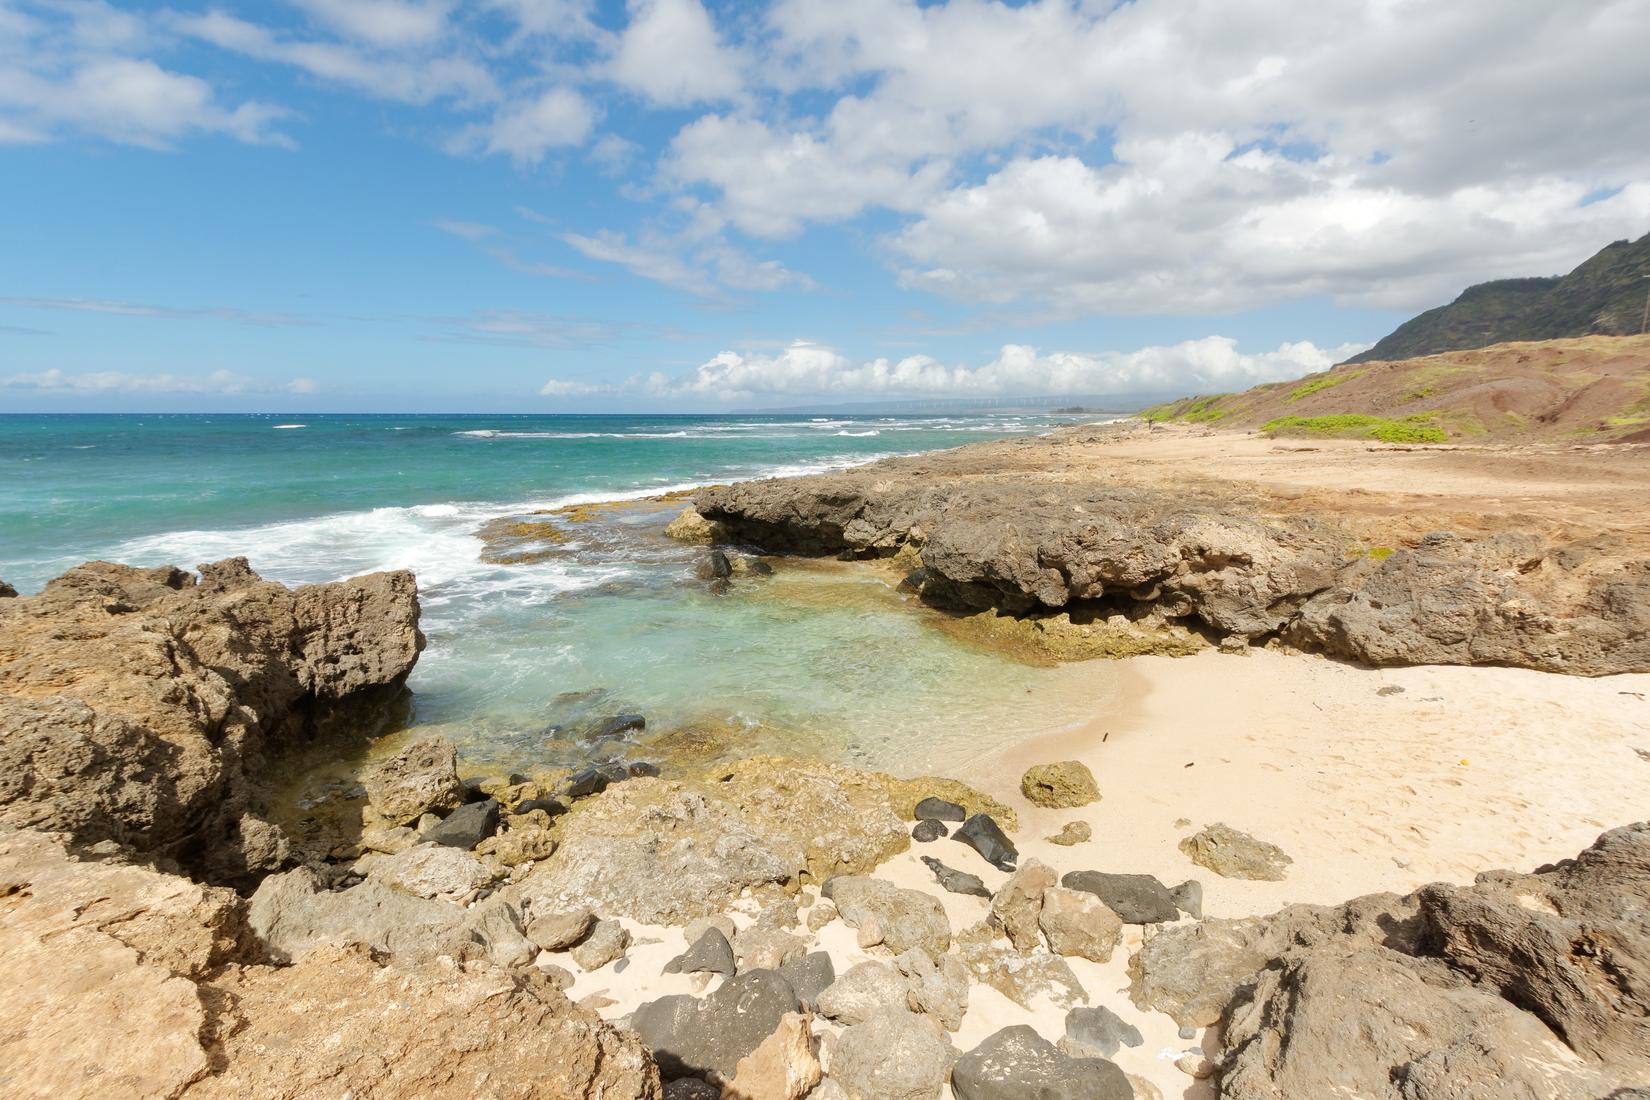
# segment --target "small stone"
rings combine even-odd
[[[1398,685],[1385,685],[1377,689],[1376,695],[1384,697],[1394,696],[1405,692],[1405,688]]]
[[[935,797],[931,796],[922,799],[916,804],[914,816],[920,820],[929,820],[963,822],[967,817],[965,809],[959,804]]]
[[[923,856],[922,861],[934,874],[938,883],[949,892],[985,898],[991,898],[991,892],[979,877],[950,867],[933,857]]]
[[[1074,821],[1066,824],[1059,833],[1046,838],[1049,843],[1064,846],[1069,846],[1088,841],[1092,838],[1092,828],[1087,822],[1079,821]]]
[[[584,971],[593,971],[622,957],[630,942],[630,935],[617,920],[598,920],[585,939],[569,951],[573,959]]]
[[[581,739],[592,744],[603,740],[621,737],[624,733],[642,730],[646,728],[646,718],[640,714],[618,714],[599,719],[580,735]]]
[[[683,542],[708,545],[719,541],[723,534],[720,524],[707,520],[691,506],[684,510],[664,528],[664,535]]]
[[[1183,1054],[1175,1060],[1175,1066],[1183,1072],[1196,1079],[1207,1079],[1213,1075],[1215,1068],[1213,1063],[1201,1052],[1190,1051]]]
[[[590,931],[595,922],[595,917],[587,908],[558,913],[548,913],[532,918],[526,929],[526,936],[543,950],[553,952],[563,951],[582,940]]]
[[[986,861],[1001,870],[1013,872],[1018,855],[1017,850],[993,819],[985,814],[974,814],[952,835],[952,839],[965,844],[977,851]]]
[[[1085,958],[1093,962],[1104,963],[1109,961],[1121,935],[1123,921],[1094,895],[1052,885],[1044,894],[1037,923],[1051,950],[1059,955]]]
[[[1021,781],[1021,793],[1035,805],[1054,808],[1071,808],[1090,804],[1101,799],[1097,784],[1089,768],[1077,761],[1064,761],[1031,767],[1027,770]]]
[[[1143,1037],[1138,1029],[1124,1021],[1113,1011],[1102,1006],[1072,1008],[1065,1017],[1065,1037],[1084,1048],[1096,1051],[1098,1056],[1110,1058],[1123,1046],[1137,1047],[1143,1044]]]
[[[708,973],[731,975],[736,972],[735,954],[729,942],[716,927],[707,927],[700,937],[682,954],[668,962],[662,970],[666,974],[684,973]]]
[[[1225,877],[1261,881],[1281,881],[1285,876],[1285,868],[1294,861],[1279,848],[1221,823],[1216,823],[1181,841],[1179,847],[1192,861]]]
[[[1095,895],[1127,924],[1154,924],[1177,920],[1180,913],[1167,888],[1153,876],[1139,874],[1114,874],[1095,871],[1073,871],[1062,877],[1061,885],[1068,889],[1079,890]]]
[[[575,983],[576,979],[572,972],[556,964],[543,961],[537,961],[534,966],[558,989],[564,991],[572,987]]]
[[[1184,1040],[1194,1040],[1197,1036],[1197,1028],[1189,1025],[1182,1025],[1178,1030],[1178,1037]]]
[[[912,839],[920,843],[928,843],[944,837],[948,835],[947,829],[940,821],[933,819],[925,819],[918,822],[911,832]]]
[[[467,804],[453,811],[433,827],[423,833],[424,839],[438,844],[467,850],[473,849],[497,830],[501,806],[496,800],[488,798],[482,801]]]
[[[1196,880],[1188,880],[1170,890],[1171,899],[1180,911],[1196,919],[1201,919],[1203,915],[1203,886]]]
[[[806,920],[806,925],[810,931],[817,933],[837,917],[838,911],[835,904],[826,899],[821,899],[809,909]]]
[[[683,1077],[665,1084],[663,1092],[664,1100],[721,1100],[722,1089],[696,1077]]]

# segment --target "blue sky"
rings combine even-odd
[[[1650,6],[1635,2],[1330,0],[1305,12],[1258,0],[1137,0],[1133,4],[822,2],[323,0],[165,4],[0,0],[0,411],[170,409],[597,411],[791,405],[811,400],[1230,389],[1323,368],[1475,280],[1564,271],[1610,240],[1650,231]]]

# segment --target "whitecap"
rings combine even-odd
[[[290,430],[307,428],[307,424],[297,423],[291,424],[280,424],[272,426],[276,430]]]

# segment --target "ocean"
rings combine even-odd
[[[594,509],[588,516],[549,517],[563,535],[524,554],[483,539],[488,523],[584,503],[635,500],[708,483],[837,469],[878,459],[1046,430],[1065,418],[995,414],[919,417],[699,416],[214,415],[0,416],[0,577],[28,595],[65,569],[88,559],[185,566],[243,554],[265,578],[296,585],[403,567],[417,573],[429,645],[412,678],[412,728],[453,737],[470,764],[512,768],[575,764],[597,752],[685,762],[767,749],[911,772],[942,766],[1075,719],[1101,687],[1076,688],[1066,670],[1028,666],[960,641],[874,570],[826,563],[782,563],[773,577],[742,580],[718,596],[695,574],[702,551],[661,535],[682,504]],[[617,712],[642,714],[648,726],[620,746],[586,744],[580,731]]]

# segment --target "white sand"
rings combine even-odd
[[[1336,903],[1367,892],[1411,890],[1430,881],[1470,882],[1478,871],[1503,867],[1525,869],[1573,855],[1606,829],[1650,816],[1650,674],[1586,680],[1510,669],[1421,668],[1369,672],[1319,658],[1263,651],[1235,658],[1210,652],[1189,659],[1141,658],[1124,663],[1121,697],[1085,725],[982,756],[955,772],[1018,810],[1020,856],[1035,856],[1062,872],[1079,869],[1151,873],[1170,885],[1195,877],[1204,883],[1207,916],[1267,913],[1292,902]],[[1126,962],[1141,940],[1132,925],[1109,965],[1069,960],[1091,998],[1139,1026],[1147,1041],[1114,1057],[1125,1070],[1155,1083],[1165,1097],[1209,1097],[1213,1090],[1173,1067],[1178,1052],[1213,1042],[1209,1035],[1183,1041],[1166,1015],[1139,1012],[1127,999]],[[580,975],[570,995],[601,994],[615,1001],[600,1011],[614,1020],[654,996],[693,990],[691,979],[659,975],[663,964],[685,947],[680,930],[633,928],[633,935],[661,941],[631,949],[629,966]],[[1279,845],[1295,859],[1284,882],[1225,880],[1191,863],[1176,847],[1181,838],[1217,820]],[[955,931],[983,918],[986,901],[941,892],[917,857],[931,854],[996,886],[1006,878],[963,845],[943,840],[914,848],[882,866],[878,876],[940,896]],[[1062,759],[1084,760],[1099,779],[1103,801],[1076,811],[1031,807],[1018,793],[1018,778],[1031,764]],[[1029,1013],[988,987],[976,985],[956,1045],[964,1052],[1001,1027],[1028,1022],[1053,1041],[1063,1033],[1063,1012],[1046,1004]],[[857,949],[852,931],[836,921],[817,938],[840,972],[886,951]],[[1064,849],[1043,840],[1071,820],[1087,821],[1093,841]],[[1120,666],[1093,665],[1108,688]]]

